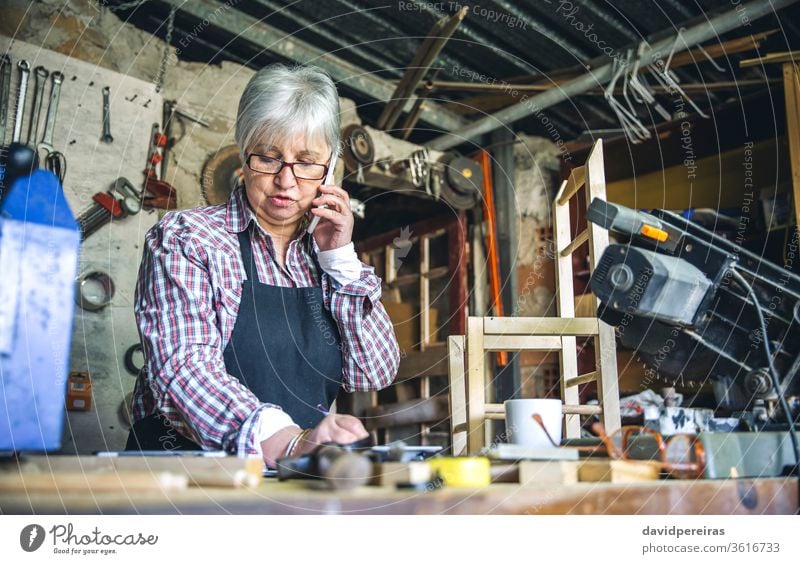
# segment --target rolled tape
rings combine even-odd
[[[490,462],[487,457],[448,457],[444,458],[435,458],[427,461],[433,473],[437,473],[447,486],[462,487],[480,487],[489,485],[491,481]]]

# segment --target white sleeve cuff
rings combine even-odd
[[[255,448],[261,456],[261,442],[269,438],[279,430],[289,426],[296,425],[290,416],[281,409],[274,407],[269,407],[261,411],[255,424]]]
[[[352,242],[347,245],[334,249],[326,251],[318,251],[317,254],[320,267],[330,276],[340,284],[344,286],[360,278],[363,265],[359,259],[355,251],[354,245]]]

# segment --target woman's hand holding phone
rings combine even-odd
[[[331,158],[328,173],[324,182],[320,187],[318,197],[312,202],[315,207],[311,207],[312,220],[308,228],[308,232],[313,234],[315,240],[321,251],[333,250],[351,243],[354,221],[348,193],[335,185],[333,172],[336,164],[336,153]]]

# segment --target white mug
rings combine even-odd
[[[541,426],[533,418],[533,414],[538,414],[541,418],[548,433],[556,445],[560,444],[562,432],[562,404],[560,399],[515,399],[504,401],[506,420],[506,427],[509,443],[535,448],[552,448],[553,446]]]

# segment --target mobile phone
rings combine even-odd
[[[326,185],[331,185],[334,181],[334,174],[337,158],[336,152],[333,152],[330,161],[328,171],[323,184]],[[315,215],[312,219],[310,224],[307,229],[308,234],[312,234],[318,225],[321,218]],[[327,209],[328,205],[323,205],[319,208]],[[321,192],[317,194],[321,196]]]

